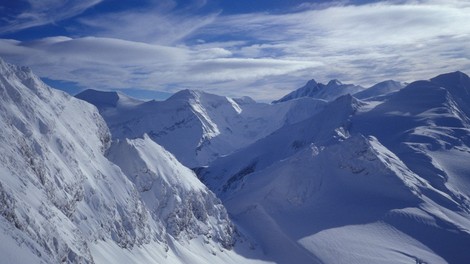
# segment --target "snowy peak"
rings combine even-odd
[[[94,105],[98,108],[111,107],[116,107],[119,100],[119,96],[117,92],[107,92],[90,89],[88,89],[80,93],[75,96],[77,98],[88,102]]]
[[[313,79],[307,82],[304,86],[290,93],[278,100],[271,102],[273,103],[277,103],[291,100],[296,98],[307,97],[312,97],[314,96],[310,96],[315,94],[319,91],[320,87],[318,83]]]
[[[458,71],[454,72],[439,75],[431,79],[431,81],[440,84],[445,87],[470,87],[470,80],[469,76],[462,72]]]
[[[20,95],[13,91],[17,88],[16,86],[20,86],[24,89],[28,89],[34,92],[38,96],[42,99],[47,100],[50,93],[49,87],[40,80],[40,78],[33,74],[29,67],[12,65],[6,62],[0,57],[0,77],[3,84],[3,88],[13,101],[14,100],[19,99]]]
[[[191,170],[183,166],[169,153],[146,136],[142,139],[126,139],[116,142],[110,147],[111,136],[105,122],[93,105],[48,87],[29,71],[0,62],[0,148],[0,238],[0,254],[6,263],[109,263],[110,256],[125,256],[127,262],[188,263],[188,256],[198,255],[197,263],[221,263],[220,255],[239,257],[230,250],[239,237],[223,205],[197,178]],[[140,261],[132,258],[137,254]],[[213,262],[204,258],[211,257]],[[117,98],[111,94],[110,99]]]
[[[307,148],[312,144],[320,148],[347,139],[349,136],[350,119],[362,105],[360,101],[348,94],[338,98],[332,102],[328,103],[310,117],[296,123],[284,125],[272,133],[248,146],[237,151],[230,155],[218,159],[211,163],[207,170],[201,171],[200,176],[203,180],[213,191],[222,195],[228,190],[236,188],[242,184],[246,176],[260,170],[262,170],[298,152]],[[303,100],[302,99],[292,101],[294,102]]]
[[[0,59],[0,74],[5,77],[6,77],[13,74],[17,75],[26,74],[31,76],[32,77],[33,76],[32,72],[30,68],[25,66],[18,66],[10,64],[6,62],[1,58]]]
[[[443,74],[431,79],[431,82],[436,84],[447,89],[451,93],[454,100],[459,106],[462,111],[466,113],[467,117],[470,117],[470,80],[469,76],[464,73],[458,71],[451,73]]]
[[[130,97],[118,92],[112,91],[101,91],[90,89],[88,89],[74,96],[77,98],[86,101],[94,105],[99,109],[113,108],[120,107],[127,107],[137,105],[144,102]]]
[[[342,95],[349,94],[354,94],[364,89],[360,86],[349,84],[342,84],[339,80],[335,79],[329,81],[326,85],[319,83],[312,79],[313,80],[308,81],[306,85],[288,94],[280,99],[272,102],[277,103],[291,100],[304,97],[309,97],[331,101],[337,98]]]
[[[327,85],[327,87],[334,87],[343,85],[342,82],[341,82],[338,80],[336,79],[332,79],[334,80],[330,80]]]
[[[256,102],[255,100],[248,96],[242,96],[244,97],[236,98],[232,98],[236,103],[240,105],[255,104]]]
[[[326,102],[309,98],[273,105],[261,103],[257,103],[252,99],[247,97],[236,99],[195,90],[181,90],[165,101],[151,101],[125,108],[99,109],[108,124],[114,139],[141,138],[145,134],[176,156],[178,160],[187,166],[192,168],[206,165],[221,155],[226,155],[267,135],[286,124],[290,124],[306,119],[322,109]]]
[[[167,99],[168,101],[179,100],[189,100],[199,98],[202,94],[206,94],[205,93],[199,90],[197,90],[183,89],[185,90],[181,90],[175,93]]]
[[[0,135],[0,151],[2,155],[0,165],[0,197],[9,197],[9,218],[1,222],[0,231],[2,238],[9,238],[11,245],[18,252],[29,252],[36,260],[32,263],[84,262],[93,262],[88,243],[101,239],[108,239],[122,246],[132,247],[151,237],[156,232],[149,232],[149,222],[138,220],[146,217],[147,212],[134,194],[134,188],[121,172],[102,155],[107,148],[111,137],[104,121],[93,106],[59,91],[49,88],[27,69],[3,64],[0,79],[0,92],[9,96],[0,96]]]
[[[355,97],[359,99],[364,99],[376,97],[386,95],[399,90],[405,87],[407,85],[404,83],[399,82],[392,80],[387,80],[382,82],[381,82],[374,85],[364,90],[354,94],[354,98]]]
[[[199,90],[191,90],[187,89],[179,91],[166,100],[166,102],[170,102],[177,101],[188,103],[195,112],[199,114],[200,118],[205,119],[210,119],[211,111],[217,110],[226,112],[227,110],[229,115],[231,111],[236,111],[234,112],[241,113],[241,109],[239,105],[232,98],[226,97],[204,92]],[[210,120],[205,120],[204,123],[210,123]]]

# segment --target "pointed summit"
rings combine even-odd
[[[353,94],[363,90],[363,87],[351,84],[344,84],[336,79],[330,80],[327,85],[320,83],[318,83],[313,79],[309,81],[304,86],[290,93],[278,100],[271,102],[274,103],[278,103],[304,97],[311,97],[316,99],[320,99],[328,101],[332,101],[340,96],[347,94]]]
[[[341,83],[340,81],[336,79],[333,79],[329,81],[327,85],[328,86],[340,86],[342,85],[342,81]]]
[[[183,89],[185,90],[181,90],[175,93],[167,99],[168,101],[179,100],[183,100],[194,99],[200,96],[202,95],[200,94],[204,94],[204,92],[199,90]]]

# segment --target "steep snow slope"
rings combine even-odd
[[[350,96],[341,97],[307,120],[282,128],[267,137],[228,156],[218,159],[200,172],[200,176],[222,199],[228,210],[242,227],[250,232],[273,260],[282,263],[293,261],[297,263],[465,263],[470,257],[467,248],[470,244],[469,170],[465,163],[470,159],[469,122],[470,82],[468,76],[458,72],[439,76],[428,81],[415,82],[396,92],[370,101],[358,101]]]
[[[449,202],[459,207],[469,208],[470,183],[466,175],[470,175],[470,170],[457,161],[468,160],[470,151],[470,107],[470,81],[469,77],[459,72],[439,76],[428,81],[420,81],[412,83],[392,96],[388,100],[368,111],[358,115],[355,121],[355,129],[365,134],[375,135],[380,140],[414,171],[428,180],[433,186],[449,195]],[[370,126],[371,122],[378,125]]]
[[[146,219],[148,214],[139,200],[138,194],[121,171],[104,157],[103,152],[109,146],[110,136],[106,125],[95,109],[90,105],[47,87],[27,68],[15,67],[0,60],[0,118],[2,123],[0,136],[1,160],[0,166],[1,174],[0,194],[2,201],[2,228],[7,236],[16,242],[9,247],[16,247],[19,252],[12,250],[8,255],[13,256],[28,251],[44,263],[73,262],[93,262],[87,243],[100,239],[109,239],[123,247],[131,247],[153,239],[155,232],[151,225]]]
[[[211,192],[200,183],[189,170],[177,163],[172,156],[147,138],[116,143],[108,154],[119,162],[122,170],[103,156],[110,146],[110,134],[104,121],[93,106],[48,87],[27,68],[12,66],[0,60],[0,153],[0,251],[3,261],[10,263],[110,263],[127,263],[126,259],[137,259],[145,263],[187,263],[190,258],[195,263],[236,263],[253,261],[236,253],[241,251],[245,256],[256,257],[257,251],[245,249],[250,244],[237,236],[224,208]]]
[[[153,219],[163,225],[169,234],[175,237],[195,238],[202,234],[208,244],[210,240],[214,240],[227,248],[232,248],[235,242],[234,235],[235,231],[227,215],[225,209],[211,191],[199,181],[192,171],[179,163],[172,155],[150,139],[146,134],[143,139],[129,139],[119,140],[112,145],[107,154],[110,160],[117,164],[135,185],[140,193],[145,206],[149,209]]]
[[[198,167],[206,164],[220,156],[228,154],[265,136],[284,125],[294,123],[302,120],[321,110],[326,102],[310,98],[274,105],[257,103],[248,98],[233,99],[226,97],[210,94],[199,91],[182,90],[163,102],[152,101],[130,107],[122,108],[100,104],[96,104],[109,126],[113,137],[118,139],[142,137],[145,132],[153,140],[167,149],[176,156],[178,160],[188,167]],[[76,96],[92,103],[98,100],[94,97],[87,97],[91,94],[81,94]]]
[[[361,103],[349,95],[345,95],[330,103],[321,111],[312,117],[300,122],[284,126],[270,135],[230,155],[218,159],[211,163],[208,169],[201,170],[199,175],[210,188],[223,196],[226,190],[235,188],[240,185],[246,175],[265,168],[290,156],[313,143],[319,146],[328,145],[348,137],[348,129],[350,125],[350,118],[361,104]]]
[[[312,79],[313,80],[308,81],[306,85],[288,94],[280,99],[272,102],[277,103],[289,101],[297,98],[310,97],[318,99],[322,99],[327,101],[331,101],[343,95],[350,94],[355,94],[365,89],[360,86],[349,84],[344,84],[337,80],[333,80],[329,81],[326,85],[319,83]]]
[[[421,178],[412,172],[392,153],[385,148],[374,138],[366,139],[360,136],[354,136],[341,142],[328,146],[321,150],[317,148],[306,148],[292,156],[246,178],[243,187],[226,197],[225,204],[236,220],[250,232],[265,234],[257,236],[263,239],[260,243],[269,256],[281,263],[288,263],[290,259],[296,263],[385,263],[415,263],[416,259],[428,263],[446,263],[439,254],[444,255],[446,244],[452,244],[456,253],[465,246],[455,244],[457,240],[464,245],[469,245],[470,234],[461,229],[464,222],[467,227],[470,221],[462,221],[462,217],[458,214],[427,203],[423,193],[437,193]],[[463,260],[469,255],[462,253],[457,260]],[[442,244],[435,246],[432,242],[440,239]],[[448,260],[452,260],[451,255],[446,255]],[[422,239],[422,235],[427,235],[427,239]],[[448,219],[453,219],[457,224]]]

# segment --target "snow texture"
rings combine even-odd
[[[128,138],[141,138],[145,134],[176,156],[178,160],[186,166],[192,168],[204,166],[218,157],[229,154],[242,147],[246,146],[267,135],[287,124],[295,123],[307,118],[320,110],[326,105],[326,101],[309,98],[275,105],[254,102],[250,97],[235,99],[211,94],[200,91],[184,90],[177,93],[165,101],[152,101],[135,104],[124,103],[130,99],[114,93],[92,91],[88,90],[76,96],[97,106],[110,128],[113,138],[119,139]]]
[[[428,81],[418,81],[398,89],[377,89],[360,101],[348,95],[338,98],[309,119],[283,127],[270,135],[228,156],[220,158],[198,173],[201,178],[223,201],[231,215],[242,228],[256,238],[270,260],[280,263],[466,263],[470,257],[468,249],[470,245],[469,169],[467,165],[470,158],[469,124],[470,78],[461,71],[438,76]]]
[[[190,90],[180,91],[165,101],[140,101],[118,93],[87,90],[73,98],[42,83],[28,68],[13,66],[0,60],[0,239],[0,254],[6,263],[346,263],[467,263],[470,258],[470,169],[470,78],[462,72],[454,72],[406,85],[393,81],[386,81],[366,89],[334,80],[325,85],[310,81],[306,85],[272,104],[258,103],[247,97],[231,98]]]
[[[199,260],[210,259],[214,263],[223,262],[236,263],[243,258],[233,251],[249,248],[250,244],[239,236],[220,201],[196,177],[190,170],[184,167],[170,154],[148,138],[118,141],[111,143],[111,136],[106,124],[94,106],[48,87],[27,68],[14,66],[0,60],[0,121],[1,125],[0,142],[0,227],[2,263],[109,263],[103,250],[112,250],[106,253],[130,258],[142,250],[151,251],[156,254],[140,257],[143,263],[184,262],[192,255],[200,255]],[[106,98],[116,103],[116,95]],[[247,253],[256,255],[256,251],[248,249]],[[128,100],[129,105],[139,102]],[[107,159],[106,153],[116,164]]]

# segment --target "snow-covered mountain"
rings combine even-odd
[[[120,167],[121,169],[135,185],[137,189],[141,194],[141,198],[153,219],[165,228],[166,232],[175,238],[182,237],[189,239],[196,238],[202,234],[207,243],[211,240],[215,240],[227,248],[232,248],[235,241],[234,237],[235,231],[222,204],[206,186],[199,181],[192,171],[179,163],[173,155],[151,140],[148,136],[144,134],[144,138],[119,140],[113,143],[107,153],[108,158]]]
[[[27,68],[13,66],[0,60],[0,243],[1,262],[14,263],[341,263],[466,263],[470,257],[470,177],[470,78],[459,71],[406,85],[390,80],[367,89],[334,81],[326,85],[310,81],[306,86],[273,104],[258,103],[247,97],[231,98],[190,90],[182,90],[163,102],[137,100],[120,93],[88,90],[74,98],[48,87]],[[188,167],[197,167],[198,177]]]
[[[118,92],[107,92],[88,89],[76,95],[75,97],[89,102],[94,105],[99,109],[108,109],[119,108],[119,109],[131,107],[141,104],[143,101],[130,97]]]
[[[160,263],[168,262],[175,263],[238,263],[251,261],[237,253],[250,246],[237,232],[220,200],[200,182],[190,170],[184,167],[170,154],[147,137],[141,139],[123,140],[111,143],[111,137],[106,124],[94,106],[48,87],[27,68],[14,66],[0,60],[0,153],[0,254],[4,263]],[[256,255],[256,250],[248,250],[250,254]]]
[[[467,248],[470,244],[470,192],[468,163],[470,150],[469,110],[470,78],[461,72],[440,75],[428,81],[415,82],[386,96],[360,101],[349,95],[338,98],[309,119],[284,127],[251,145],[213,162],[205,169],[200,171],[200,177],[223,201],[229,212],[243,228],[257,238],[268,256],[280,263],[465,263],[470,257]]]
[[[406,83],[399,82],[391,80],[387,80],[376,84],[362,91],[353,94],[355,98],[361,99],[365,99],[373,97],[382,96],[395,92],[405,87]]]
[[[226,155],[240,148],[248,145],[266,136],[284,125],[295,123],[307,118],[320,110],[326,105],[326,101],[309,98],[273,105],[261,103],[257,103],[250,98],[233,99],[228,97],[211,94],[200,91],[184,90],[175,94],[165,101],[154,101],[135,103],[129,103],[129,99],[116,93],[87,91],[76,96],[96,105],[109,126],[113,137],[117,139],[142,137],[145,133],[153,140],[164,147],[176,156],[179,161],[191,168],[205,165],[220,156]]]
[[[272,102],[275,103],[273,104],[289,101],[294,99],[308,97],[330,101],[334,100],[339,97],[343,95],[350,94],[355,94],[365,89],[361,86],[350,84],[344,84],[339,81],[335,79],[330,81],[326,84],[318,83],[313,79],[306,83],[303,87],[297,89],[278,100]]]
[[[264,138],[230,155],[218,159],[211,163],[208,169],[201,175],[208,186],[222,197],[227,189],[236,189],[247,175],[266,168],[277,162],[281,161],[296,153],[301,149],[308,147],[311,143],[316,142],[318,146],[328,145],[348,137],[348,132],[350,124],[350,118],[361,104],[358,100],[349,95],[344,95],[329,104],[320,112],[305,120],[289,125],[283,127]]]

